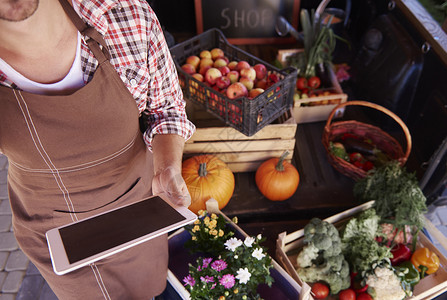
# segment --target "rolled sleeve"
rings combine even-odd
[[[148,87],[147,106],[144,113],[147,117],[148,123],[148,128],[144,135],[145,142],[151,150],[152,148],[152,139],[157,134],[176,134],[181,136],[186,140],[190,138],[195,130],[194,124],[188,120],[185,109],[186,103],[183,98],[183,94],[179,84],[176,69],[161,28],[155,15],[153,15],[153,21],[148,31],[148,63],[150,75],[150,80]]]

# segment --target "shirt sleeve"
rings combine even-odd
[[[150,74],[150,80],[148,86],[147,106],[144,112],[147,118],[149,127],[144,134],[145,141],[149,148],[152,149],[151,145],[153,137],[157,134],[176,134],[185,138],[185,140],[189,139],[195,131],[195,127],[193,123],[187,119],[185,107],[186,105],[178,80],[176,68],[165,40],[164,35],[157,18],[151,9],[150,11],[152,23],[148,27],[148,66]]]

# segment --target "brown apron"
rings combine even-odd
[[[134,99],[98,45],[100,36],[89,29],[84,34],[78,18],[74,23],[83,34],[95,37],[96,42],[89,42],[89,46],[100,63],[91,82],[70,95],[38,95],[0,86],[0,150],[9,158],[8,188],[13,216],[13,228],[20,247],[39,270],[59,299],[148,299],[161,293],[166,286],[168,247],[166,235],[124,251],[66,275],[58,276],[53,271],[45,236],[47,230],[111,209],[139,200],[151,194],[151,185],[153,173],[152,156],[143,141],[138,122],[139,113]],[[68,4],[69,15],[72,19],[77,17],[72,7]]]

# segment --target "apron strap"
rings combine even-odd
[[[87,37],[86,42],[90,49],[93,53],[97,60],[101,63],[111,58],[107,48],[107,45],[101,34],[94,28],[86,24],[80,17],[69,2],[65,0],[59,0],[65,12],[78,30],[84,37]],[[98,44],[98,43],[102,45],[102,51]]]

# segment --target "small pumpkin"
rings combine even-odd
[[[193,212],[197,214],[199,210],[206,210],[206,201],[212,198],[216,199],[220,210],[227,205],[233,194],[235,185],[234,175],[227,165],[220,159],[213,155],[198,155],[187,159],[182,164],[182,175],[187,186],[191,197],[191,204],[188,208]]]
[[[285,151],[280,158],[271,158],[262,163],[258,168],[255,175],[256,184],[261,193],[270,200],[275,201],[282,201],[288,199],[294,194],[298,187],[300,177],[296,168],[290,163],[285,160],[289,152]]]

